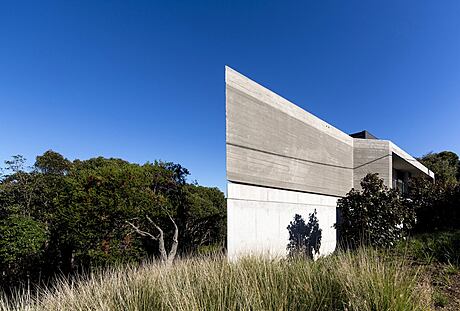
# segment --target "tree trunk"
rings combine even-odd
[[[179,240],[178,242],[179,232],[178,227],[172,217],[168,215],[173,224],[175,228],[171,248],[168,255],[165,246],[164,237],[164,233],[162,229],[158,225],[152,221],[150,217],[146,216],[147,220],[157,229],[159,233],[158,236],[154,236],[154,235],[148,232],[139,229],[139,227],[130,222],[126,221],[140,236],[148,237],[153,240],[158,241],[160,256],[160,261],[165,264],[170,265],[172,264],[175,258],[177,252],[178,246]]]
[[[173,237],[173,241],[168,257],[168,264],[172,264],[172,263],[175,258],[177,252],[178,244],[178,240],[179,232],[178,227],[175,222],[171,216],[169,216],[170,219],[174,225],[175,229],[174,235]]]

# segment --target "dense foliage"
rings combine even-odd
[[[458,155],[453,152],[449,151],[444,151],[437,153],[429,153],[422,157],[418,159],[419,161],[435,173],[436,179],[436,183],[440,184],[449,185],[456,185],[460,179],[460,163]]]
[[[454,152],[445,151],[438,153],[430,153],[419,159],[422,163],[435,173],[435,184],[431,181],[421,178],[415,178],[411,180],[408,196],[412,203],[415,210],[417,219],[416,226],[417,232],[428,232],[444,230],[460,229],[460,162],[458,157]]]
[[[361,182],[361,191],[353,189],[343,198],[339,199],[337,206],[341,219],[335,226],[339,231],[339,235],[343,245],[354,248],[362,244],[368,244],[379,247],[384,247],[391,246],[408,232],[412,227],[415,217],[413,209],[407,200],[401,197],[400,193],[396,190],[387,188],[377,174],[367,174]]]
[[[145,216],[152,218],[165,232],[165,242],[170,243],[173,228],[168,215],[173,217],[179,228],[179,253],[198,252],[200,247],[208,247],[212,245],[222,245],[225,237],[225,198],[220,190],[187,183],[188,170],[178,164],[163,162],[147,163],[143,165],[134,164],[118,159],[98,158],[70,161],[54,151],[48,151],[36,158],[35,166],[27,170],[24,166],[25,160],[19,155],[6,162],[0,182],[0,280],[3,285],[12,285],[27,280],[45,280],[59,271],[67,274],[120,262],[137,262],[158,254],[155,242],[137,235],[126,222],[135,223],[147,231],[154,230]]]

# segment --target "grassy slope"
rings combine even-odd
[[[430,280],[433,290],[433,302],[437,309],[448,311],[453,310],[457,311],[460,310],[460,230],[455,231],[440,232],[420,234],[398,245],[398,256],[410,257],[414,265],[421,266]]]
[[[176,310],[425,310],[430,309],[432,296],[429,282],[423,279],[422,274],[404,261],[373,250],[361,250],[353,254],[344,253],[326,257],[314,262],[301,260],[295,261],[277,260],[273,261],[256,258],[249,258],[230,264],[223,258],[183,259],[169,268],[152,263],[140,268],[122,268],[109,270],[74,282],[63,281],[57,284],[56,289],[45,289],[37,299],[26,294],[19,294],[17,299],[4,300],[0,302],[0,310]]]

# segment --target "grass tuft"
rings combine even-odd
[[[168,267],[153,263],[139,267],[113,268],[71,281],[62,279],[52,288],[41,289],[35,297],[26,291],[18,292],[15,296],[8,298],[0,298],[0,310],[164,310],[343,310],[430,310],[432,295],[428,282],[423,280],[419,273],[403,261],[397,260],[385,253],[369,249],[361,249],[353,253],[345,252],[321,258],[315,262],[306,260],[271,260],[262,258],[248,257],[233,263],[227,261],[225,257],[213,256],[195,259],[183,259]]]

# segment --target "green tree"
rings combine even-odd
[[[344,197],[339,199],[337,207],[340,214],[340,221],[334,225],[339,231],[340,239],[345,245],[353,248],[363,244],[369,244],[374,246],[383,247],[391,246],[398,240],[404,236],[413,226],[415,215],[413,209],[404,198],[402,198],[397,190],[387,188],[377,174],[367,174],[361,182],[362,191],[358,191],[353,189]]]
[[[158,172],[149,164],[142,166],[117,159],[108,159],[98,158],[76,162],[66,177],[68,191],[63,192],[58,199],[58,208],[56,212],[55,232],[58,237],[59,251],[65,271],[73,271],[79,267],[87,267],[104,265],[120,261],[134,261],[138,260],[147,254],[142,240],[126,224],[126,220],[139,219],[142,223],[147,215],[153,218],[164,216],[162,208],[169,204],[166,197],[160,192],[155,192],[152,188],[153,180]],[[165,171],[162,177],[170,173]]]
[[[443,184],[447,186],[451,185],[455,185],[458,181],[460,177],[460,172],[459,170],[460,164],[458,155],[453,152],[447,151],[443,151],[438,153],[429,153],[420,158],[419,157],[419,161],[435,173],[436,182]]]
[[[25,169],[25,159],[21,156],[14,156],[11,160],[5,161],[4,175],[0,181],[0,205],[2,240],[3,260],[18,258],[15,263],[5,262],[3,266],[8,268],[4,271],[2,281],[12,285],[20,281],[26,274],[31,277],[41,274],[45,277],[47,259],[47,253],[53,246],[50,242],[52,223],[55,211],[55,204],[54,200],[59,194],[62,189],[59,176],[50,176],[41,172],[35,167],[31,169]],[[19,247],[23,250],[18,252]]]
[[[190,184],[185,187],[186,198],[185,209],[183,215],[183,233],[182,246],[184,251],[192,252],[211,247],[215,249],[223,249],[226,238],[226,200],[224,194],[217,188],[205,187],[193,184]]]
[[[29,216],[17,215],[12,214],[0,221],[0,257],[1,277],[3,281],[12,284],[16,283],[20,279],[24,279],[30,277],[37,277],[40,271],[40,263],[47,238],[48,232],[43,224]]]
[[[65,175],[71,167],[71,162],[65,158],[60,154],[51,150],[47,150],[43,155],[36,157],[36,161],[34,166],[36,170],[44,174],[55,175]]]
[[[25,169],[25,159],[17,155],[7,162],[0,181],[0,232],[2,239],[0,259],[4,272],[0,279],[5,284],[13,285],[12,280],[23,281],[26,274],[32,277],[40,275],[42,280],[53,276],[56,272],[71,273],[120,262],[138,262],[150,256],[158,256],[158,242],[136,233],[128,222],[148,231],[153,231],[152,223],[158,224],[164,234],[165,248],[170,248],[175,232],[175,227],[169,216],[178,224],[180,236],[179,252],[183,253],[196,251],[200,247],[221,243],[225,238],[225,198],[220,190],[187,183],[188,170],[179,164],[159,161],[138,165],[119,159],[96,158],[70,161],[58,153],[50,150],[37,157],[33,168]],[[20,263],[22,270],[15,266],[14,262]]]
[[[414,178],[410,181],[408,197],[411,201],[416,213],[416,223],[415,230],[423,232],[430,232],[439,230],[454,229],[460,228],[460,195],[459,170],[459,158],[455,153],[448,151],[444,151],[439,153],[430,153],[419,159],[422,163],[435,173],[435,183],[424,178]]]

